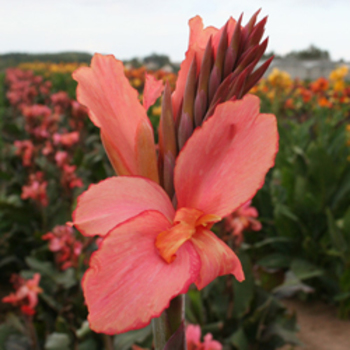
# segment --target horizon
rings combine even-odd
[[[350,11],[350,2],[346,0],[286,0],[282,3],[275,0],[249,0],[243,3],[237,0],[233,0],[228,3],[223,0],[210,1],[190,0],[180,0],[175,4],[170,0],[150,0],[146,3],[140,0],[130,0],[126,3],[119,0],[63,0],[49,3],[44,0],[15,0],[11,2],[0,0],[4,19],[0,23],[4,35],[0,49],[2,54],[14,52],[33,53],[53,53],[65,51],[98,52],[113,54],[119,59],[124,60],[130,57],[144,57],[154,52],[164,52],[174,62],[181,62],[188,47],[189,30],[188,19],[198,14],[202,17],[205,26],[222,27],[231,14],[236,19],[244,11],[243,24],[247,23],[252,14],[262,7],[258,20],[268,15],[265,37],[269,36],[269,45],[266,51],[282,55],[293,50],[299,51],[312,45],[329,50],[332,60],[350,60],[350,46],[344,45],[350,36],[350,28],[347,24]]]

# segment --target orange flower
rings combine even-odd
[[[325,107],[330,108],[332,107],[332,103],[325,97],[323,96],[318,99],[318,105],[321,107]]]
[[[315,81],[311,83],[310,82],[310,87],[311,91],[315,93],[327,91],[329,87],[329,83],[327,79],[323,77],[320,77]]]

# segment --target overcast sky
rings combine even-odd
[[[221,27],[231,15],[238,20],[240,13],[244,12],[244,24],[257,9],[262,8],[260,19],[268,14],[268,21],[265,34],[270,37],[268,51],[284,54],[292,50],[306,49],[311,43],[322,49],[329,50],[333,59],[344,59],[350,62],[350,0],[170,0],[0,0],[0,53],[17,52],[31,52],[35,53],[69,51],[79,51],[111,53],[121,60],[136,57],[143,57],[152,53],[167,54],[174,61],[182,61],[188,42],[188,19],[198,14],[202,17],[206,26],[211,25]]]

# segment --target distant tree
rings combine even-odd
[[[152,54],[148,56],[147,56],[143,59],[143,63],[146,64],[150,63],[154,63],[160,68],[166,65],[171,64],[169,57],[165,55],[159,55],[155,53]]]
[[[138,58],[134,57],[136,58],[131,58],[133,59],[123,61],[124,65],[126,64],[130,64],[133,68],[139,68],[144,65],[143,64],[142,61]]]
[[[277,54],[273,51],[269,51],[271,52],[264,53],[262,57],[262,60],[265,60],[273,56],[275,57],[273,58],[281,58],[281,55]]]
[[[83,63],[90,63],[92,56],[91,54],[83,52],[64,52],[60,53],[47,53],[39,54],[17,53],[12,53],[4,54],[0,55],[0,69],[4,69],[8,67],[13,67],[25,62],[32,62],[41,61],[39,62],[66,63],[74,62]]]
[[[302,60],[307,60],[324,59],[328,60],[330,59],[330,55],[328,51],[327,50],[323,50],[313,45],[311,45],[306,49],[298,51],[293,51],[285,55],[287,56],[284,57],[290,58],[294,58]]]

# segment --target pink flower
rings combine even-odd
[[[158,182],[153,134],[145,109],[154,102],[160,90],[158,83],[145,88],[144,95],[145,107],[139,103],[137,93],[129,84],[124,74],[122,63],[113,57],[96,54],[92,59],[91,68],[81,68],[72,75],[78,82],[77,94],[79,102],[88,107],[90,119],[100,128],[103,142],[110,159],[117,173],[130,176],[113,177],[92,186],[78,198],[77,207],[73,214],[74,225],[86,236],[100,235],[104,239],[99,248],[93,255],[82,283],[89,314],[90,327],[95,331],[113,334],[143,327],[149,323],[151,319],[160,315],[173,297],[186,292],[193,282],[201,290],[219,275],[232,274],[241,282],[244,278],[240,262],[234,252],[210,230],[213,225],[251,199],[262,185],[268,169],[273,166],[278,146],[277,122],[273,115],[259,113],[259,98],[248,95],[243,100],[226,102],[218,105],[210,118],[197,128],[183,146],[175,161],[174,174],[174,188],[176,196],[173,202]],[[198,50],[198,56],[211,35],[219,31],[213,27],[204,31],[198,17],[191,22],[190,50]],[[173,95],[173,107],[179,108],[181,102],[175,91]],[[183,97],[182,81],[186,78],[180,74],[178,88]],[[188,58],[188,54],[181,68],[185,73]],[[231,35],[234,20],[228,22]],[[213,39],[214,50],[218,43]]]
[[[71,101],[66,91],[60,91],[56,93],[51,95],[51,101],[54,107],[55,114],[56,113],[61,114],[63,113],[69,108]]]
[[[21,141],[17,140],[13,143],[17,149],[16,151],[16,155],[18,155],[22,156],[22,162],[23,166],[27,167],[32,165],[32,159],[34,151],[34,146],[32,142],[33,141],[27,140]]]
[[[82,251],[82,242],[78,241],[75,237],[73,228],[65,225],[61,226],[56,226],[53,231],[45,234],[42,237],[43,240],[49,240],[49,249],[56,254],[56,261],[58,266],[63,270],[65,270],[70,267],[77,267],[78,263],[78,259]]]
[[[79,132],[71,132],[69,133],[61,133],[63,134],[55,133],[53,136],[53,140],[55,145],[62,144],[63,146],[70,147],[77,143],[79,140]]]
[[[22,112],[25,117],[29,119],[33,119],[43,117],[41,118],[46,118],[50,116],[51,114],[51,109],[45,105],[35,104],[36,105],[27,106],[23,108]]]
[[[65,151],[57,151],[55,155],[55,159],[57,166],[61,168],[65,164],[67,163],[68,159],[68,153]]]
[[[76,166],[74,165],[63,164],[62,169],[63,171],[61,179],[61,182],[64,187],[71,189],[78,187],[78,188],[83,187],[83,183],[81,179],[75,174]]]
[[[243,239],[243,231],[246,230],[259,231],[262,227],[261,223],[254,218],[257,218],[259,214],[256,208],[250,206],[251,204],[251,199],[242,206],[237,210],[225,218],[225,227],[226,231],[232,232],[232,233],[236,238],[236,245],[238,246],[242,243]]]
[[[38,294],[42,293],[42,289],[39,287],[40,275],[39,273],[35,273],[32,279],[25,280],[20,277],[15,275],[13,279],[14,285],[16,292],[4,297],[1,301],[5,303],[10,303],[16,306],[20,306],[21,310],[24,314],[31,315],[35,314],[35,308],[38,303]]]
[[[41,172],[36,172],[35,174],[31,174],[30,176],[29,183],[27,186],[23,186],[22,189],[21,199],[28,199],[30,198],[38,202],[43,206],[47,206],[48,204],[48,200],[46,190],[47,185],[47,181],[43,181],[43,173]]]
[[[201,331],[200,326],[196,325],[191,325],[191,324],[186,327],[186,331],[187,349],[190,350],[222,350],[222,344],[212,339],[212,334],[208,333],[208,334],[204,336],[204,341],[202,344],[200,340],[201,335]]]
[[[54,150],[53,151],[53,146],[51,142],[49,141],[45,141],[45,146],[43,147],[41,151],[43,155],[47,156],[47,155],[51,154]]]
[[[166,308],[173,297],[186,291],[190,284],[195,283],[200,290],[218,276],[232,272],[239,281],[244,278],[239,260],[231,250],[209,230],[211,226],[250,199],[262,185],[267,171],[273,164],[277,148],[277,130],[274,116],[259,114],[259,99],[248,95],[243,101],[225,103],[218,106],[213,116],[197,129],[181,151],[176,161],[174,180],[178,204],[176,213],[169,198],[161,187],[150,180],[139,177],[121,177],[111,178],[91,186],[78,200],[78,204],[73,216],[75,226],[86,236],[96,235],[105,236],[100,248],[92,257],[89,269],[84,278],[83,287],[90,314],[88,319],[93,330],[112,334],[146,326],[152,317],[157,317]],[[148,293],[139,293],[140,288]]]

